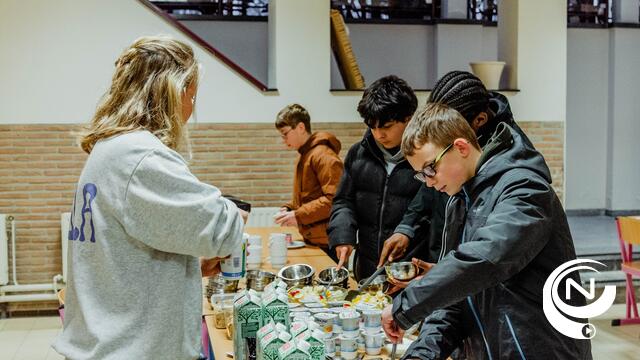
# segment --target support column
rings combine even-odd
[[[270,88],[277,88],[281,95],[294,94],[298,97],[319,94],[326,95],[330,88],[330,25],[329,20],[330,0],[269,0],[269,13],[268,84]]]
[[[520,0],[500,0],[499,4],[498,35],[498,59],[507,63],[500,88],[519,89],[520,93],[513,97],[514,108],[526,116],[525,121],[566,121],[567,33],[566,0],[540,0],[536,1]]]

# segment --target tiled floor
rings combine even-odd
[[[0,320],[0,360],[42,360],[65,359],[55,352],[50,346],[61,330],[61,323],[58,317],[34,317],[30,318],[15,318]]]
[[[0,320],[0,360],[47,360],[64,358],[51,349],[50,345],[61,330],[61,325],[58,317],[40,317],[38,318],[16,318]],[[624,304],[615,305],[606,313],[592,321],[596,328],[596,335],[592,341],[592,351],[594,359],[638,359],[640,352],[640,325],[632,325],[621,327],[610,327],[610,321],[623,315],[625,310]]]

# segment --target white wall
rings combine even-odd
[[[565,176],[566,190],[566,208],[570,210],[611,210],[615,212],[640,209],[640,162],[637,157],[640,152],[640,103],[638,99],[638,85],[640,81],[640,70],[638,63],[640,48],[640,29],[613,28],[609,29],[570,29],[568,33],[568,75]]]
[[[609,140],[609,162],[608,181],[610,185],[608,191],[607,208],[617,210],[635,210],[640,209],[640,140],[640,98],[639,94],[640,74],[638,52],[640,48],[640,29],[614,28],[610,30],[610,44],[609,113],[610,117]]]
[[[136,1],[128,0],[85,0],[36,1],[2,0],[0,4],[0,45],[3,55],[0,59],[0,123],[85,123],[92,116],[96,103],[109,84],[115,59],[136,38],[143,35],[168,34],[190,43],[188,39],[168,25],[165,21]],[[222,63],[195,45],[197,56],[204,66],[205,74],[199,90],[197,110],[199,122],[272,122],[276,113],[286,104],[296,101],[307,106],[315,121],[361,121],[355,109],[361,93],[347,93],[333,96],[329,91],[329,76],[328,27],[319,30],[313,26],[328,22],[329,1],[307,0],[272,0],[306,7],[326,7],[326,12],[312,12],[309,24],[302,23],[294,35],[301,41],[295,54],[290,48],[277,55],[284,67],[278,74],[278,93],[263,93]],[[296,64],[295,58],[311,50],[304,63]],[[284,40],[288,34],[280,33]],[[304,67],[304,76],[299,76]]]
[[[602,29],[573,29],[568,29],[567,54],[567,109],[565,179],[566,187],[565,204],[567,209],[606,209],[608,133],[609,118],[608,113],[608,105],[609,89],[608,85],[609,71],[609,31]]]
[[[566,121],[566,93],[567,39],[566,0],[501,0],[499,4],[500,14],[498,21],[498,59],[507,62],[507,88],[519,89],[520,93],[511,100],[517,119],[521,121]]]

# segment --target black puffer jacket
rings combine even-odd
[[[426,317],[420,339],[413,344],[407,353],[411,358],[432,359],[446,359],[454,348],[461,346],[469,359],[591,359],[590,340],[577,340],[561,334],[550,325],[543,312],[543,287],[546,279],[558,266],[575,258],[575,251],[562,205],[550,185],[548,169],[541,155],[527,144],[520,132],[503,123],[498,125],[495,133],[483,149],[476,176],[464,184],[462,194],[452,197],[448,205],[444,236],[448,243],[461,239],[460,244],[451,251],[422,279],[413,283],[394,300],[393,309],[394,319],[404,329]],[[573,306],[584,306],[585,298],[576,292],[568,303]],[[579,283],[579,276],[574,272],[569,276]]]
[[[344,170],[336,196],[334,197],[328,230],[330,248],[345,244],[357,246],[355,272],[355,276],[357,280],[367,277],[375,271],[383,242],[395,232],[401,232],[413,239],[406,254],[429,261],[429,240],[431,218],[427,216],[417,216],[407,217],[400,228],[410,231],[396,230],[402,221],[408,206],[419,191],[427,193],[421,197],[438,196],[433,189],[428,189],[413,177],[414,172],[409,163],[404,159],[396,165],[391,174],[387,175],[383,156],[371,133],[368,129],[362,141],[353,145],[345,158]],[[436,244],[437,248],[430,251],[438,254],[440,241],[438,233]],[[440,220],[436,220],[442,228],[444,210],[439,213]],[[426,210],[425,215],[431,215]]]

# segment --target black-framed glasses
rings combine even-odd
[[[281,138],[283,139],[287,138],[287,135],[294,129],[292,128],[291,128],[285,132],[280,134]]]
[[[436,174],[435,166],[441,159],[445,154],[453,145],[452,143],[443,149],[436,157],[434,161],[425,166],[421,171],[417,171],[414,175],[414,178],[419,181],[425,183],[427,178],[433,178]]]

